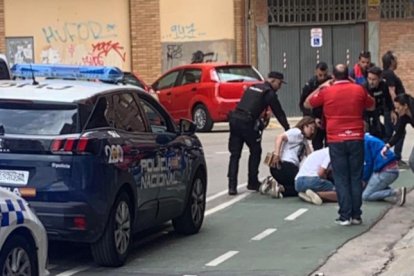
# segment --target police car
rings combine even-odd
[[[89,243],[95,262],[105,266],[120,266],[125,262],[130,248],[133,233],[171,220],[176,231],[185,234],[193,234],[199,232],[204,216],[207,179],[206,164],[201,143],[195,135],[195,124],[182,119],[177,127],[166,111],[150,94],[134,86],[114,84],[122,79],[122,71],[114,67],[91,67],[30,65],[15,65],[12,69],[13,77],[23,80],[9,81],[0,81],[0,184],[17,193],[23,193],[44,225],[50,239]],[[92,79],[101,81],[81,81],[72,79]]]
[[[42,224],[30,208],[27,202],[13,193],[2,188],[0,188],[0,256],[0,275],[49,275],[46,269],[47,253],[47,238],[45,230]]]

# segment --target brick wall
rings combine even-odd
[[[6,53],[5,40],[5,24],[4,7],[4,0],[0,0],[0,53]]]
[[[250,38],[251,52],[251,64],[257,67],[258,65],[258,55],[257,50],[258,52],[257,43],[257,27],[262,26],[268,24],[268,6],[267,0],[251,0],[251,29],[250,27],[251,34]]]
[[[151,84],[161,73],[161,61],[162,55],[160,35],[160,19],[159,0],[130,0],[130,19],[131,41],[131,54],[132,58],[131,63],[132,71],[137,72],[147,84]]]
[[[245,28],[244,13],[245,15],[245,7],[244,0],[234,0],[234,15],[235,37],[235,48],[236,58],[235,62],[238,63],[245,63]]]
[[[380,42],[380,57],[388,50],[392,50],[398,58],[398,67],[396,71],[397,75],[401,78],[407,91],[414,95],[414,24],[414,20],[403,20],[398,21],[384,21],[380,22],[379,40]]]

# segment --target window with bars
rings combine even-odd
[[[381,0],[381,18],[384,19],[403,19],[414,18],[414,0]]]
[[[366,0],[268,0],[268,21],[270,25],[316,24],[320,24],[354,22],[361,22],[366,21],[367,15],[367,9]]]

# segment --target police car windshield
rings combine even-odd
[[[0,121],[6,135],[9,134],[42,135],[54,135],[74,133],[77,131],[78,113],[76,105],[59,105],[33,104],[6,103],[0,102]]]
[[[257,81],[261,81],[262,79],[261,77],[252,67],[248,66],[228,66],[224,67],[217,67],[216,70],[220,80],[224,82],[228,82]]]

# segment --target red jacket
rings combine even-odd
[[[346,80],[347,81],[337,81],[331,86],[323,89],[310,98],[309,102],[312,107],[316,107],[323,106],[323,111],[326,122],[327,138],[328,142],[340,142],[350,140],[363,140],[364,134],[364,126],[363,113],[366,108],[371,108],[374,104],[374,100],[366,91],[363,87],[359,85]]]

